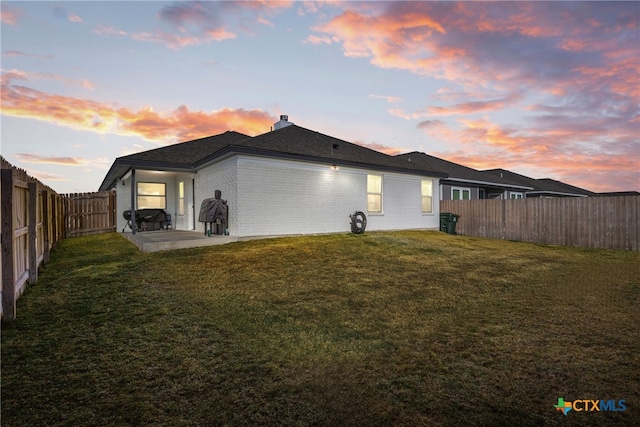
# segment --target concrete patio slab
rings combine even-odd
[[[200,232],[175,230],[160,230],[154,231],[139,232],[135,234],[129,233],[122,233],[124,236],[143,252],[155,252],[169,250],[200,247],[225,244],[239,241],[238,237],[232,236],[217,235],[209,237]]]

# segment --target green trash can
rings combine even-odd
[[[456,235],[456,226],[459,216],[455,214],[446,212],[444,213],[440,213],[440,230],[449,234]]]

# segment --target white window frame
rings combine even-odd
[[[370,213],[379,214],[383,213],[383,187],[384,189],[383,180],[383,174],[373,174],[369,173],[371,174],[367,174],[367,212]],[[379,191],[369,191],[370,183],[369,181],[370,177],[379,177]],[[371,205],[370,198],[371,196],[375,196],[379,197],[379,210],[370,210]]]
[[[179,201],[178,210],[178,215],[180,216],[184,216],[185,214],[185,191],[184,181],[179,181],[178,186],[178,203]]]
[[[167,205],[167,187],[166,183],[162,182],[156,182],[138,181],[136,183],[137,209],[151,208],[154,209],[166,209]],[[156,195],[151,193],[147,194],[143,191],[141,193],[141,186],[147,185],[149,184],[162,186],[162,191]],[[140,202],[145,199],[158,201],[162,199],[162,203],[158,203],[157,205],[153,205]]]
[[[433,180],[429,179],[421,179],[421,209],[423,214],[433,214]],[[425,194],[425,184],[429,183],[429,194]],[[430,208],[429,210],[425,210],[425,203],[428,199]]]
[[[463,187],[452,187],[451,190],[451,200],[471,200],[471,188]],[[455,197],[454,199],[454,193],[456,190],[459,191],[461,198],[456,199]],[[464,199],[463,195],[465,191],[469,193],[469,197],[468,199]]]
[[[510,192],[510,194],[509,198],[512,199],[522,199],[524,198],[524,194],[521,192]]]

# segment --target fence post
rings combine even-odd
[[[43,209],[42,219],[43,233],[43,240],[44,238],[43,247],[44,247],[43,262],[45,263],[49,262],[50,258],[50,253],[49,220],[50,222],[49,213],[49,193],[46,189],[42,191]]]
[[[28,258],[29,262],[28,266],[29,270],[29,283],[32,284],[37,281],[38,273],[38,265],[37,258],[38,258],[36,241],[37,235],[37,182],[29,182],[28,186]]]
[[[5,321],[13,321],[16,317],[14,265],[13,258],[13,209],[12,205],[13,193],[13,169],[3,169],[1,171],[1,188],[2,198],[0,206],[2,219],[1,230],[2,240],[1,244],[2,248],[2,299],[3,317]]]

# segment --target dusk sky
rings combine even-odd
[[[339,2],[335,1],[179,2],[21,2],[2,1],[1,58],[1,155],[60,193],[96,191],[115,157],[233,130],[251,135],[266,133],[282,113],[297,125],[391,154],[420,151],[478,169],[503,168],[536,178],[552,178],[593,191],[640,190],[640,2]]]

